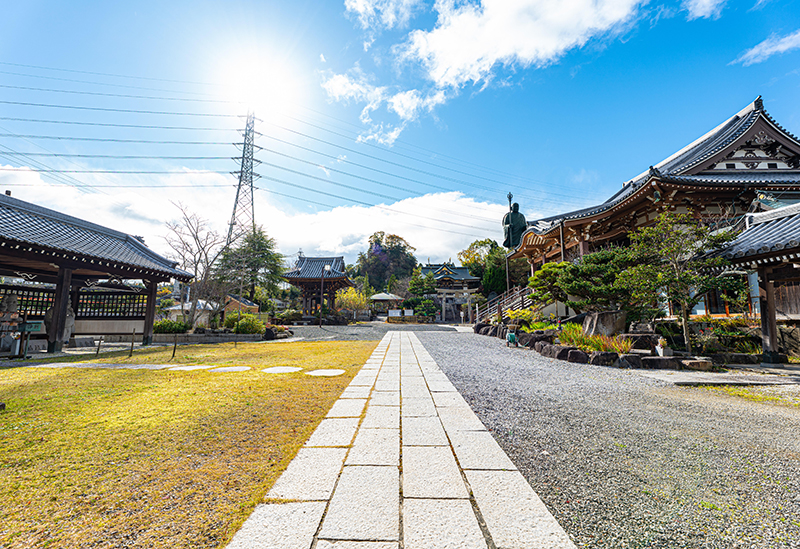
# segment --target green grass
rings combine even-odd
[[[0,399],[8,407],[0,416],[0,547],[217,547],[226,543],[271,486],[373,350],[377,342],[326,342],[266,345],[250,344],[181,347],[174,364],[241,364],[257,367],[245,372],[175,371],[11,368],[0,371]],[[329,379],[296,374],[268,375],[259,371],[263,367],[297,364],[307,369],[342,368],[347,374]],[[100,362],[168,363],[172,349],[138,351],[132,356],[103,357]]]
[[[766,386],[702,386],[707,390],[722,393],[732,396],[755,402],[762,402],[800,407],[800,401],[795,398],[771,392],[773,388]]]

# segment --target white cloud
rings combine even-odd
[[[544,66],[555,61],[570,49],[582,46],[591,39],[620,31],[636,16],[637,8],[647,0],[484,0],[480,4],[456,2],[452,0],[439,0],[436,5],[439,15],[436,27],[431,31],[416,30],[410,33],[408,42],[398,50],[403,59],[422,62],[427,70],[429,79],[440,88],[456,88],[468,83],[487,82],[498,65]]]
[[[378,206],[343,206],[320,212],[292,212],[273,195],[257,190],[255,196],[256,220],[277,243],[281,252],[289,256],[302,248],[307,255],[344,255],[349,263],[355,262],[358,252],[366,250],[369,236],[377,231],[399,234],[417,249],[416,256],[421,261],[442,262],[480,237],[502,241],[501,220],[508,206],[477,201],[458,192],[432,194]],[[181,185],[187,188],[146,187],[105,189],[109,194],[85,193],[73,187],[48,183],[38,173],[26,170],[0,171],[0,190],[11,189],[14,197],[123,232],[143,236],[148,246],[165,256],[169,251],[164,240],[167,221],[178,221],[180,213],[172,202],[181,202],[192,212],[207,220],[212,228],[225,234],[235,195],[235,181],[223,175],[187,172],[148,180],[155,185]],[[132,185],[145,183],[133,179],[113,176],[117,183]],[[533,219],[547,212],[525,211],[526,218]]]
[[[320,53],[319,58],[320,62],[322,63],[326,63],[326,59],[324,55],[325,54]]]
[[[421,4],[423,0],[345,0],[345,7],[348,12],[356,16],[362,28],[366,30],[372,29],[379,30],[406,27]]]
[[[684,7],[689,11],[688,18],[690,20],[701,18],[719,18],[727,0],[685,0],[683,3]]]
[[[800,49],[800,29],[790,34],[782,37],[774,34],[762,42],[745,52],[739,57],[730,63],[732,64],[741,63],[746,66],[762,62],[766,60],[773,55],[780,54],[793,50]]]
[[[365,104],[359,119],[370,127],[358,139],[362,141],[373,141],[391,145],[398,137],[408,122],[415,120],[422,111],[430,112],[434,107],[446,101],[446,93],[442,90],[436,90],[426,95],[415,89],[393,93],[388,88],[374,85],[359,67],[355,67],[346,74],[327,74],[323,76],[322,86],[333,101],[352,101]],[[388,111],[398,115],[401,124],[377,123],[372,120],[372,113],[384,105]]]

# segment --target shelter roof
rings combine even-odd
[[[256,303],[242,296],[237,295],[233,294],[228,294],[228,297],[236,301],[237,301],[243,305],[250,307],[259,307]]]
[[[382,293],[375,294],[370,297],[371,300],[376,301],[403,301],[403,298],[392,293],[380,292]]]
[[[786,253],[797,253],[800,246],[800,204],[794,204],[766,212],[747,214],[745,221],[746,228],[726,247],[713,254],[725,257],[735,264],[742,264],[749,263],[753,260],[772,255],[782,256]]]
[[[703,173],[708,163],[718,161],[719,157],[738,143],[747,140],[758,128],[766,128],[794,148],[800,151],[800,140],[782,127],[765,111],[760,95],[756,100],[724,122],[677,152],[625,183],[617,193],[601,204],[529,222],[529,230],[541,236],[555,230],[561,222],[591,217],[606,212],[627,199],[654,179],[684,185],[721,186],[753,186],[777,184],[800,184],[800,170],[796,169],[779,171],[755,170]]]
[[[14,198],[0,194],[0,239],[7,242],[5,249],[10,250],[13,243],[17,243],[29,252],[68,260],[78,265],[87,264],[87,269],[117,275],[124,270],[129,278],[137,278],[141,275],[156,275],[160,278],[175,278],[186,282],[193,277],[190,273],[177,268],[177,263],[165,258],[148,248],[140,238]],[[51,259],[47,263],[58,262]]]
[[[314,257],[300,256],[293,270],[285,272],[282,276],[288,280],[305,279],[314,279],[319,280],[324,277],[326,279],[332,279],[347,278],[345,271],[345,264],[343,256],[333,257]],[[326,265],[330,265],[331,269],[328,271],[324,270]]]
[[[424,276],[431,272],[435,280],[446,279],[450,279],[460,281],[477,281],[481,279],[470,275],[467,267],[457,267],[450,263],[444,263],[440,264],[430,264],[421,266],[421,274]]]

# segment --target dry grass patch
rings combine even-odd
[[[800,407],[800,386],[796,385],[776,385],[774,386],[705,386],[706,389],[751,401]]]
[[[285,345],[244,344],[182,347],[173,363],[253,366],[259,368],[244,372],[177,371],[13,368],[0,371],[0,400],[8,404],[0,419],[0,547],[193,547],[217,547],[226,542],[268,490],[376,346],[376,342],[305,342]],[[283,365],[345,369],[346,375],[330,378],[293,374],[271,375],[260,373],[260,368]],[[99,362],[168,363],[172,349],[134,353],[134,357],[105,357]]]

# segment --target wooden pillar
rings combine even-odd
[[[146,293],[147,297],[142,345],[150,345],[153,341],[153,331],[155,318],[157,291],[157,282],[154,280],[145,280]]]
[[[51,325],[51,329],[48,335],[48,353],[61,352],[63,344],[62,339],[66,323],[67,310],[69,302],[69,296],[71,287],[72,269],[59,267],[56,288]]]
[[[564,221],[563,218],[559,227],[560,231],[560,242],[561,262],[565,261],[565,248],[564,225]]]
[[[586,240],[582,238],[579,243],[579,253],[580,257],[582,257],[587,254],[589,253],[589,242]]]
[[[774,289],[774,283],[767,278],[771,270],[761,265],[758,270],[759,293],[761,313],[762,347],[766,362],[777,362],[777,328]]]

